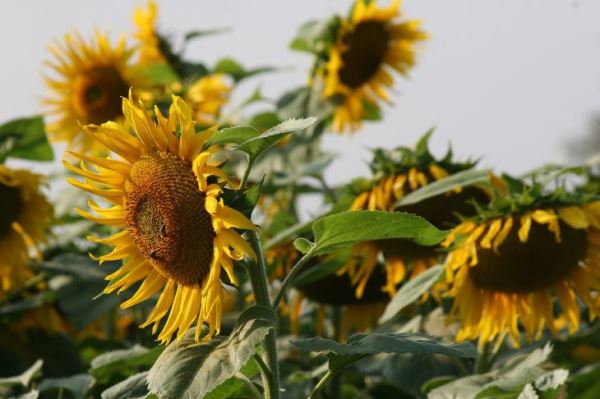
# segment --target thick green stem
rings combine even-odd
[[[256,254],[257,258],[257,262],[249,264],[249,273],[256,303],[260,305],[271,306],[268,285],[264,255],[256,232],[252,231],[250,234],[250,243]],[[270,373],[265,376],[263,372],[263,380],[267,383],[265,387],[265,397],[268,399],[279,399],[279,367],[278,363],[275,326],[269,332],[263,343],[264,353],[264,360],[269,369]]]
[[[313,255],[312,250],[304,255],[292,268],[283,281],[279,291],[276,296],[274,300],[272,306],[275,311],[283,299],[286,292],[296,275],[300,272],[302,268]]]

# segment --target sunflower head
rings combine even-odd
[[[28,171],[12,169],[0,164],[0,202],[4,208],[0,216],[0,299],[7,293],[33,275],[27,264],[31,248],[35,250],[39,244],[45,243],[53,216],[53,209],[40,189],[41,183],[41,177]]]
[[[324,95],[336,104],[333,119],[333,130],[340,132],[359,129],[362,119],[367,118],[369,108],[378,108],[377,99],[386,101],[390,98],[386,90],[393,85],[392,69],[404,76],[415,64],[417,44],[427,38],[418,21],[400,21],[399,16],[400,1],[394,0],[388,7],[379,7],[376,1],[357,0],[349,18],[339,17],[336,21],[337,28],[328,52],[322,61],[317,61],[316,73],[324,79]]]
[[[218,73],[203,77],[194,82],[188,89],[186,98],[193,110],[195,120],[202,125],[210,125],[215,123],[220,113],[222,107],[228,102],[230,93],[232,89],[224,74]]]
[[[97,32],[92,42],[85,41],[78,33],[66,34],[63,41],[49,47],[55,59],[46,63],[56,76],[44,78],[51,94],[44,102],[48,107],[50,114],[55,116],[56,120],[47,127],[52,141],[66,141],[70,148],[85,151],[93,149],[93,140],[84,134],[80,126],[90,124],[97,124],[116,119],[121,115],[121,97],[127,96],[129,88],[134,84],[129,63],[132,52],[126,48],[124,38],[120,39],[114,48],[107,36]]]
[[[473,168],[476,165],[472,162],[461,163],[453,161],[451,152],[439,160],[429,152],[427,143],[430,135],[426,134],[414,148],[401,147],[390,151],[376,150],[370,166],[374,176],[370,181],[360,180],[349,186],[355,197],[350,210],[377,210],[410,212],[423,217],[439,228],[449,228],[460,222],[460,216],[474,214],[476,210],[475,204],[490,202],[490,192],[482,187],[467,187],[453,190],[410,205],[398,207],[396,203],[409,193],[452,174]],[[362,243],[352,247],[350,259],[342,271],[347,272],[356,286],[356,293],[360,298],[372,274],[376,270],[380,256],[383,257],[387,275],[387,281],[383,288],[390,295],[395,294],[397,287],[405,278],[408,270],[411,270],[411,279],[439,261],[441,253],[438,247],[422,247],[406,240],[393,239]]]
[[[558,189],[548,191],[536,185],[516,184],[517,180],[511,179],[512,190],[507,196],[482,207],[476,215],[465,220],[454,229],[442,245],[450,249],[445,264],[449,288],[448,295],[455,298],[451,315],[461,323],[458,340],[479,338],[480,345],[503,338],[507,333],[517,347],[520,343],[520,326],[529,340],[539,339],[546,327],[553,334],[559,333],[561,325],[566,325],[570,334],[579,328],[580,314],[577,297],[588,305],[591,318],[595,318],[599,308],[594,293],[600,288],[600,264],[597,257],[600,234],[600,202],[593,198],[581,196]]]
[[[156,306],[142,326],[152,325],[155,333],[162,325],[159,340],[167,343],[175,333],[180,339],[191,325],[196,324],[196,340],[200,337],[203,323],[209,325],[208,337],[218,333],[224,298],[221,276],[222,269],[231,283],[237,283],[232,263],[246,256],[255,257],[254,252],[240,234],[240,230],[256,228],[245,215],[225,204],[222,195],[230,181],[220,167],[222,162],[217,156],[218,148],[207,141],[217,132],[215,127],[196,134],[191,108],[180,98],[174,96],[167,118],[156,107],[154,116],[147,114],[143,104],[135,104],[131,98],[123,100],[123,111],[127,124],[132,127],[134,136],[113,122],[87,128],[89,134],[113,153],[107,158],[92,157],[81,153],[74,153],[82,162],[79,167],[65,163],[67,168],[83,177],[83,181],[69,179],[73,185],[103,198],[114,206],[104,209],[91,200],[90,205],[95,214],[77,210],[81,215],[95,222],[121,228],[119,232],[107,238],[91,238],[94,242],[114,246],[113,251],[98,258],[99,262],[123,259],[123,266],[107,278],[111,281],[104,292],[122,291],[141,282],[135,294],[121,306],[126,308],[141,302],[160,292]]]

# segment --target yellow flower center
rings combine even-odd
[[[73,100],[73,105],[77,113],[85,119],[80,122],[88,124],[99,124],[111,120],[113,120],[121,114],[121,97],[126,97],[128,94],[129,86],[118,70],[112,67],[104,66],[100,67],[95,67],[87,70],[77,77],[75,81],[75,94]]]
[[[561,242],[556,242],[554,234],[548,230],[547,226],[536,223],[531,224],[528,241],[524,243],[520,242],[518,236],[518,229],[514,227],[496,253],[491,249],[477,248],[478,265],[469,268],[469,276],[477,287],[490,290],[511,293],[526,293],[548,288],[565,278],[585,257],[588,245],[585,229],[575,229],[564,223],[560,222]]]
[[[18,217],[22,209],[23,205],[21,198],[19,188],[0,184],[0,204],[2,204],[2,212],[0,212],[0,238],[4,237],[12,231],[11,225]]]
[[[385,24],[378,22],[364,22],[358,24],[352,32],[348,33],[344,39],[344,43],[346,50],[341,54],[342,66],[339,72],[340,81],[345,85],[353,89],[361,86],[374,76],[381,66],[384,61],[388,48],[390,35]]]
[[[213,258],[213,242],[215,235],[210,214],[204,208],[206,195],[200,191],[190,163],[172,154],[157,152],[143,157],[132,165],[129,178],[125,186],[126,194],[125,206],[128,229],[139,251],[164,275],[184,285],[198,285],[208,276]]]

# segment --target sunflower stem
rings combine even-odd
[[[328,370],[325,375],[321,378],[308,397],[308,399],[316,399],[318,394],[320,393],[333,377],[335,373],[331,370]]]
[[[280,303],[283,299],[288,288],[289,288],[295,277],[301,270],[304,265],[313,257],[313,251],[312,249],[304,255],[292,268],[284,279],[281,286],[279,291],[273,301],[272,306],[276,311]]]
[[[244,190],[246,186],[248,178],[249,178],[249,174],[253,165],[254,161],[251,159],[250,159],[246,168],[244,172],[244,174],[240,182],[239,192],[240,190],[240,192]]]
[[[266,264],[264,256],[258,236],[254,230],[249,233],[249,241],[255,252],[257,257],[257,262],[253,263],[249,266],[249,273],[256,304],[267,306],[271,306],[266,269]],[[269,373],[262,373],[265,384],[265,397],[268,399],[279,399],[279,369],[277,353],[276,334],[275,325],[269,331],[263,343],[264,353],[264,360],[269,369]]]

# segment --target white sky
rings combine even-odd
[[[342,155],[327,174],[332,182],[341,182],[366,173],[367,147],[412,144],[420,134],[432,126],[438,126],[431,147],[440,155],[450,141],[459,157],[483,157],[482,165],[517,174],[545,162],[565,161],[564,141],[584,133],[591,115],[600,108],[600,1],[590,0],[405,0],[403,9],[406,17],[420,19],[431,36],[409,81],[398,80],[395,107],[386,109],[384,122],[367,125],[354,137],[327,135],[324,147]],[[264,75],[246,82],[239,89],[238,98],[260,85],[269,96],[276,97],[283,91],[305,83],[310,56],[290,51],[287,46],[301,23],[307,20],[326,16],[335,11],[345,14],[352,1],[314,0],[292,1],[273,0],[159,1],[160,27],[165,31],[181,34],[187,30],[232,27],[231,33],[199,40],[189,48],[188,56],[211,63],[223,56],[233,56],[247,66],[272,65],[288,66],[293,68],[274,75]],[[144,1],[70,0],[36,1],[2,1],[0,8],[0,49],[2,53],[0,121],[40,112],[39,98],[45,92],[40,76],[42,60],[48,56],[45,45],[71,28],[77,28],[87,35],[96,26],[111,32],[114,39],[121,32],[132,32],[131,15],[134,5]],[[40,164],[36,169],[49,170]]]

